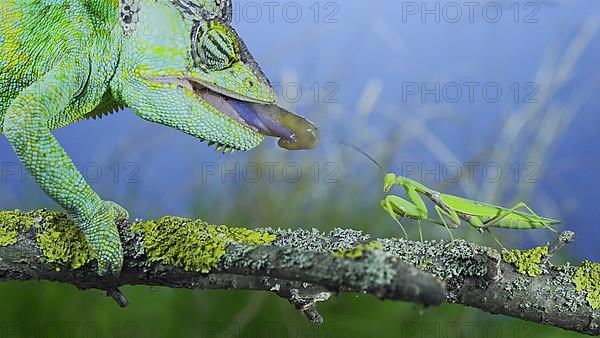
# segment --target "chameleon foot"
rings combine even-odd
[[[97,252],[98,274],[102,276],[108,273],[115,275],[119,274],[123,265],[123,255],[120,237],[116,224],[119,219],[128,219],[128,212],[116,203],[109,201],[103,201],[103,205],[90,222],[82,225],[85,235],[93,249]]]
[[[113,210],[112,211],[117,219],[115,220],[119,220],[123,219],[128,220],[129,218],[129,214],[127,210],[115,202],[111,201],[104,201],[106,207]]]

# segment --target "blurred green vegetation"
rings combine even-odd
[[[132,304],[123,310],[99,291],[80,291],[71,286],[45,282],[10,283],[0,283],[0,292],[2,303],[0,310],[0,337],[204,337],[208,338],[241,337],[273,338],[296,337],[316,338],[353,337],[429,337],[436,338],[471,337],[475,338],[498,337],[533,338],[576,337],[581,335],[545,326],[484,313],[457,305],[445,305],[440,307],[425,309],[406,303],[380,301],[370,296],[344,294],[320,305],[319,309],[326,321],[322,326],[312,325],[286,301],[270,294],[255,292],[178,290],[137,286],[122,288]]]

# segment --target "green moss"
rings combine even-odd
[[[12,245],[17,243],[17,237],[19,233],[29,231],[31,225],[35,222],[35,218],[29,214],[21,211],[0,211],[0,247]]]
[[[368,251],[373,250],[383,251],[383,248],[381,244],[377,242],[372,242],[365,245],[361,244],[351,249],[347,249],[334,252],[333,254],[335,257],[352,259],[356,259],[360,257]]]
[[[548,253],[548,246],[538,247],[527,251],[515,250],[508,251],[504,250],[502,254],[503,260],[509,264],[511,264],[516,267],[517,271],[522,274],[527,275],[532,277],[541,275],[544,272],[540,266],[541,261]]]
[[[233,242],[248,244],[264,245],[269,244],[276,239],[275,235],[264,232],[260,232],[242,228],[234,228],[226,226],[210,225],[199,220],[195,221],[176,217],[165,217],[159,220],[136,224],[132,227],[132,231],[141,231],[144,237],[143,246],[144,252],[151,262],[158,262],[182,268],[188,271],[196,271],[207,273],[216,266],[221,258],[226,252],[227,243]]]
[[[36,236],[36,240],[44,255],[48,262],[68,265],[73,269],[78,269],[95,258],[95,254],[85,237],[81,229],[64,214],[57,212],[45,211],[40,216],[41,221],[39,226],[39,230]]]
[[[48,262],[64,264],[68,265],[75,269],[79,268],[94,258],[92,251],[80,228],[67,218],[63,213],[42,210],[28,213],[20,211],[0,211],[0,246],[6,246],[16,244],[18,233],[29,231],[32,225],[35,225],[36,231],[36,241],[42,251],[44,256]]]
[[[593,309],[600,309],[600,264],[592,262],[585,261],[582,266],[577,268],[572,278],[572,280],[576,287],[576,291],[580,292],[584,291],[587,293],[586,300]]]
[[[419,265],[418,264],[419,269],[424,270],[426,270],[429,266],[433,265],[433,261],[430,259],[426,259],[422,261],[421,261]]]

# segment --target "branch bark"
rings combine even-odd
[[[50,263],[38,236],[50,227],[64,225],[65,215],[42,210],[29,213],[11,212],[9,218],[0,216],[0,232],[17,227],[19,231],[14,242],[0,247],[0,280],[47,280],[72,284],[81,289],[102,289],[121,306],[127,306],[127,298],[117,289],[124,285],[145,285],[197,289],[237,289],[273,292],[288,300],[314,323],[321,323],[323,319],[317,310],[317,304],[340,292],[358,292],[371,294],[381,299],[410,301],[426,306],[438,305],[444,302],[458,303],[477,308],[490,313],[506,315],[592,335],[600,335],[600,311],[592,309],[586,300],[586,292],[576,292],[572,279],[576,268],[570,266],[554,267],[544,259],[540,264],[543,274],[535,277],[521,274],[503,260],[496,250],[461,240],[453,241],[414,242],[395,238],[374,240],[358,231],[338,229],[326,234],[317,231],[261,229],[276,236],[275,240],[268,245],[255,245],[229,242],[215,267],[208,273],[185,271],[181,266],[171,266],[149,258],[144,245],[144,233],[137,231],[132,232],[130,223],[122,222],[119,227],[124,243],[125,259],[124,268],[120,276],[97,277],[92,261],[77,269],[72,269],[69,261],[65,264]],[[551,254],[564,244],[565,236],[551,246]],[[176,219],[183,226],[189,226],[190,220]],[[3,224],[8,218],[11,224]]]

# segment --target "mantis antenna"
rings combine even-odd
[[[346,146],[353,150],[354,150],[363,155],[376,165],[384,175],[388,173],[387,172],[379,162],[377,161],[371,156],[363,150],[348,141],[342,140],[340,141],[339,141],[342,145]],[[404,227],[396,217],[393,217],[394,221],[395,220],[402,230],[406,238],[408,238],[408,234],[405,229]],[[422,240],[423,240],[423,236],[420,224],[420,219],[419,221],[419,231],[421,239]]]
[[[386,173],[386,170],[384,169],[382,165],[371,156],[363,150],[351,143],[345,140],[340,140],[339,143],[352,149],[358,152],[363,155],[367,158],[379,168],[382,172]]]

